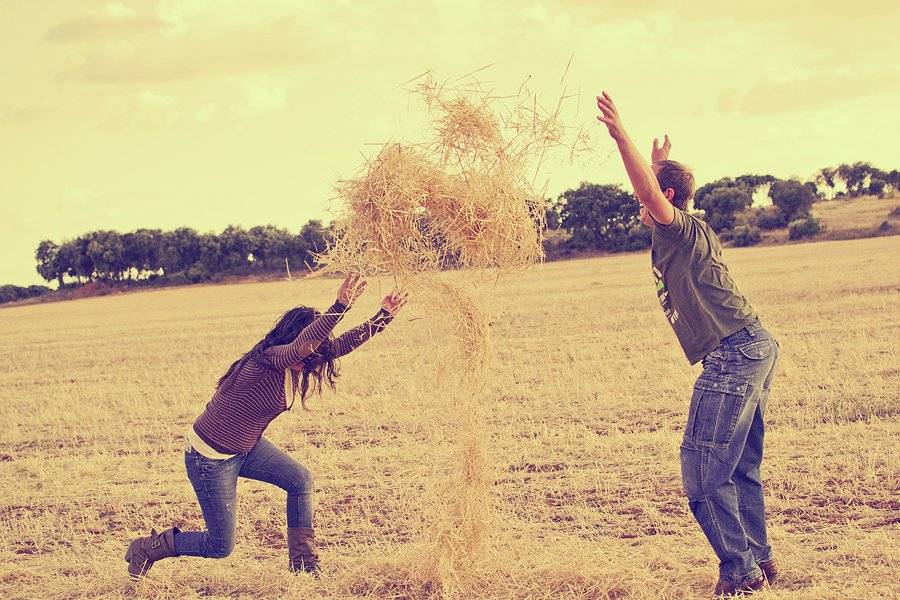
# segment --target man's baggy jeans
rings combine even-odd
[[[757,320],[722,340],[718,347],[704,358],[702,372],[695,384],[681,450],[682,479],[691,510],[720,561],[720,577],[738,583],[747,578],[757,578],[761,572],[757,563],[771,559],[772,553],[767,539],[763,493],[760,470],[763,453],[765,407],[779,352],[778,344]]]

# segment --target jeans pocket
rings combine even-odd
[[[745,379],[726,375],[708,376],[700,375],[694,386],[685,434],[685,442],[701,446],[724,448],[730,444],[734,436],[735,429],[745,401],[749,384]]]
[[[764,360],[770,356],[776,347],[775,342],[771,339],[766,338],[744,344],[738,347],[739,352],[745,357],[752,360]]]
[[[203,477],[216,476],[229,459],[215,459],[207,457],[195,450],[186,457],[192,462],[195,473]]]

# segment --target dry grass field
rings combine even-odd
[[[0,598],[419,598],[440,593],[421,573],[421,560],[449,490],[444,485],[456,463],[447,409],[434,376],[448,348],[438,323],[413,301],[387,331],[344,360],[339,390],[277,419],[266,434],[316,474],[316,524],[325,568],[320,580],[287,574],[282,491],[249,480],[239,483],[238,542],[235,552],[223,561],[183,558],[162,561],[137,585],[128,580],[122,555],[129,540],[153,527],[201,527],[200,511],[184,472],[182,432],[208,401],[216,378],[288,308],[300,302],[328,306],[338,285],[335,279],[182,288],[0,309]],[[678,448],[695,370],[688,367],[656,303],[646,253],[550,264],[479,290],[490,312],[493,358],[486,391],[493,511],[490,543],[462,576],[457,596],[468,598],[709,598],[716,573],[715,558],[691,517],[680,487]],[[900,541],[900,272],[900,237],[726,250],[737,280],[782,344],[782,359],[769,404],[766,479],[772,543],[786,573],[780,585],[758,596],[773,599],[890,598],[899,595],[897,546]],[[369,316],[389,283],[377,280],[338,330]]]
[[[822,229],[812,240],[847,240],[895,234],[900,226],[900,217],[892,213],[900,204],[900,196],[895,195],[887,198],[868,196],[830,200],[819,200],[812,206],[811,213],[814,218],[819,219]],[[787,227],[763,232],[763,243],[786,243],[790,241]],[[803,243],[811,240],[805,239]]]
[[[900,196],[895,195],[888,198],[880,198],[873,196],[866,196],[851,199],[825,200],[814,203],[812,210],[813,216],[820,219],[826,229],[839,230],[870,230],[876,228],[883,222],[893,220],[889,212],[900,205]]]
[[[900,195],[883,198],[868,196],[830,200],[820,200],[813,204],[811,211],[812,216],[820,221],[823,230],[811,239],[817,240],[841,240],[856,239],[896,234],[900,225],[900,217],[891,212],[900,205]],[[798,243],[789,240],[789,229],[785,228],[763,231],[763,243]],[[811,238],[807,238],[801,243],[806,243]]]

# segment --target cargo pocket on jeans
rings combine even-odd
[[[697,445],[721,448],[727,447],[732,441],[738,419],[743,408],[749,385],[748,381],[742,378],[724,375],[714,376],[705,376],[701,374],[694,386],[685,434],[685,442]]]

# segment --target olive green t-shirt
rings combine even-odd
[[[736,286],[721,256],[721,245],[714,231],[703,221],[683,211],[675,209],[675,220],[668,226],[657,223],[653,229],[651,255],[658,299],[668,322],[672,327],[686,356],[692,365],[697,363],[716,348],[722,339],[744,327],[756,318],[756,313]]]

